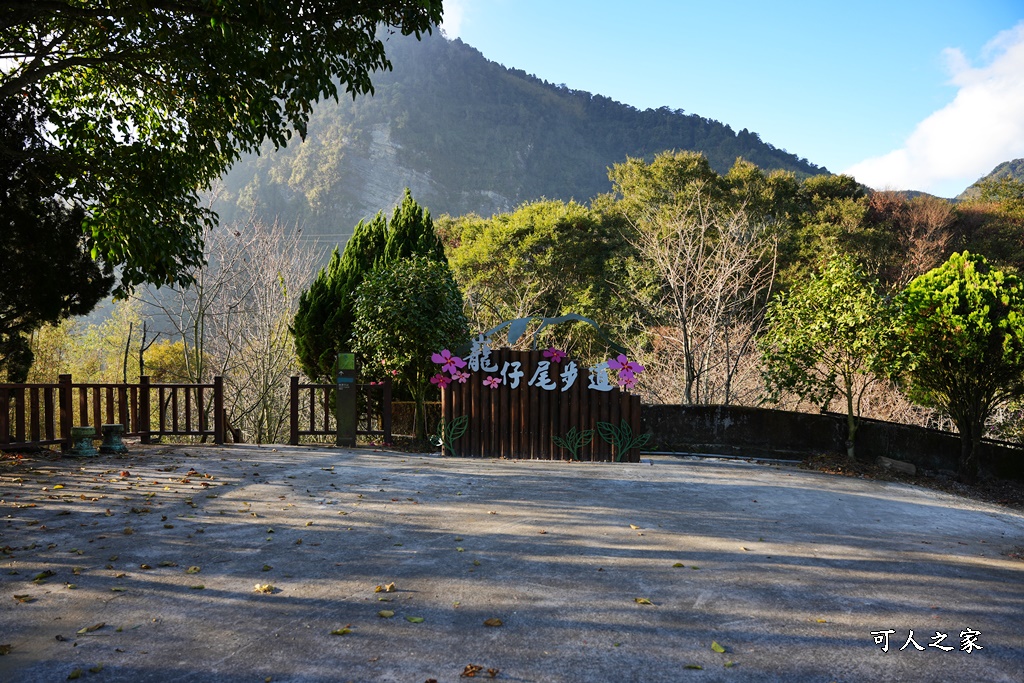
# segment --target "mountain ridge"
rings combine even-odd
[[[419,202],[435,213],[492,215],[541,198],[584,201],[611,190],[606,168],[629,157],[652,158],[657,152],[673,149],[702,151],[716,170],[724,174],[739,156],[767,170],[782,169],[804,177],[829,171],[762,141],[756,133],[666,107],[642,110],[600,95],[556,85],[486,59],[478,50],[460,41],[433,35],[421,41],[391,35],[387,48],[395,70],[376,75],[374,96],[318,104],[312,113],[306,140],[277,152],[245,157],[223,178],[214,207],[227,222],[250,215],[301,227],[307,236],[347,236],[358,221],[395,205],[408,185]]]

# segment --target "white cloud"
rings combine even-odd
[[[1024,21],[997,36],[982,50],[988,65],[974,67],[960,50],[948,48],[945,52],[952,83],[959,88],[954,100],[919,123],[902,147],[885,155],[864,160],[845,171],[871,187],[922,190],[943,196],[954,196],[1001,162],[1024,156]]]
[[[444,35],[452,39],[460,36],[463,21],[465,17],[466,4],[468,0],[445,0],[443,7],[443,16],[441,26]]]

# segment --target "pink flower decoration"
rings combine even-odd
[[[448,372],[453,375],[458,369],[466,366],[466,362],[461,358],[453,355],[447,348],[441,352],[432,354],[431,359],[434,363],[441,364],[441,372]]]
[[[460,383],[465,384],[470,376],[470,372],[460,371],[456,371],[453,375],[453,379]]]
[[[621,374],[619,375],[620,385],[624,388],[631,389],[635,387],[637,383],[636,377],[631,375],[629,378],[623,378]]]
[[[451,383],[452,379],[448,376],[442,373],[438,373],[432,376],[430,380],[432,384],[438,385],[442,388],[446,387]]]
[[[624,383],[630,381],[635,381],[635,375],[633,371],[628,367],[627,367],[620,370],[618,376],[620,383]]]
[[[614,370],[619,370],[626,367],[629,362],[627,356],[623,354],[619,354],[616,359],[609,359],[608,364],[609,369]]]
[[[543,352],[543,356],[550,359],[554,363],[560,363],[567,355],[565,352],[553,346]]]
[[[483,384],[491,389],[495,389],[501,384],[501,380],[497,377],[489,376],[483,380]]]
[[[645,367],[634,361],[629,361],[626,366],[625,369],[629,370],[633,375],[642,373],[645,369]]]

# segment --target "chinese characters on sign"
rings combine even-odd
[[[519,388],[521,380],[526,374],[520,361],[506,362],[500,367],[491,360],[490,338],[480,333],[472,340],[470,352],[464,359],[454,355],[447,349],[432,355],[432,361],[441,366],[440,371],[431,378],[431,382],[443,388],[454,382],[465,383],[469,380],[472,372],[488,373],[482,382],[486,387],[494,389],[503,386],[513,389]],[[561,365],[568,355],[563,351],[552,347],[543,352],[544,360],[538,363],[526,385],[550,391],[558,389],[562,392],[568,391],[578,379],[580,370],[575,361],[565,362],[560,372],[552,365]],[[638,375],[645,367],[621,354],[617,357],[587,368],[589,376],[588,389],[607,392],[615,388],[609,373],[617,370],[617,385],[626,388],[635,388]],[[561,382],[552,377],[553,372]]]
[[[945,644],[948,634],[936,631],[934,636],[921,636],[922,640],[931,639],[926,648],[919,643],[914,636],[914,631],[910,630],[906,640],[899,651],[912,647],[918,651],[923,651],[929,648],[935,648],[944,651],[951,651],[955,649],[953,645]],[[968,628],[960,632],[959,649],[970,654],[975,650],[980,650],[985,648],[977,642],[981,634],[979,631]],[[880,646],[881,651],[887,653],[890,649],[890,636],[896,634],[894,630],[889,629],[871,632],[875,644]]]

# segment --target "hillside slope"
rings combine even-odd
[[[375,77],[375,96],[321,103],[314,109],[306,142],[244,159],[224,178],[216,207],[227,221],[250,214],[303,228],[305,234],[343,241],[358,220],[397,203],[405,186],[435,215],[475,213],[490,215],[539,198],[586,201],[610,189],[606,168],[630,156],[650,158],[667,148],[703,151],[715,169],[724,173],[740,155],[766,169],[783,169],[803,176],[827,171],[761,141],[756,133],[735,130],[719,122],[667,108],[641,111],[602,96],[558,86],[487,60],[471,46],[435,35],[421,41],[392,35],[387,46],[395,70]]]

